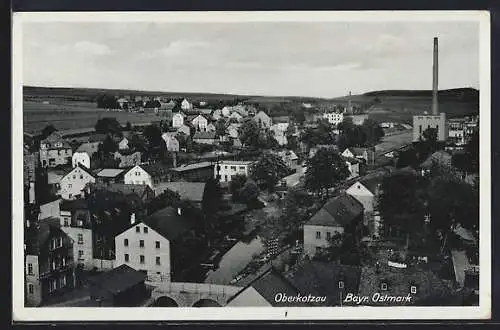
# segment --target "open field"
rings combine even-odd
[[[52,125],[59,130],[93,127],[98,119],[105,117],[115,117],[124,126],[128,121],[132,124],[145,123],[159,120],[162,118],[153,113],[135,113],[111,111],[96,108],[96,105],[92,103],[79,101],[59,101],[55,103],[45,104],[41,102],[29,101],[25,101],[23,105],[23,127],[25,132],[38,132],[48,125]]]

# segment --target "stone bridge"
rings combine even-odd
[[[228,300],[241,290],[241,287],[199,283],[167,282],[147,282],[147,284],[155,287],[152,292],[151,297],[151,306],[162,307],[214,307],[225,306]]]

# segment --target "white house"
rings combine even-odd
[[[162,136],[163,141],[164,140],[168,151],[173,152],[178,152],[179,150],[179,143],[175,136],[176,133],[174,131],[173,134],[164,133]]]
[[[60,220],[60,227],[73,241],[73,257],[76,264],[81,265],[83,269],[90,270],[94,267],[93,250],[93,243],[91,217],[87,204],[85,200],[76,200],[74,201],[61,201],[58,206],[60,210],[58,217]]]
[[[352,196],[362,204],[364,209],[364,213],[370,213],[374,211],[376,203],[376,197],[380,188],[380,184],[373,180],[369,181],[365,181],[361,180],[356,182],[347,189],[346,192],[348,195]]]
[[[59,195],[64,199],[69,200],[74,199],[78,197],[83,197],[83,188],[89,183],[95,183],[96,180],[94,176],[89,170],[80,164],[74,168],[60,180],[60,188]]]
[[[208,122],[206,118],[202,115],[198,115],[191,121],[192,125],[199,131],[206,131],[207,129]]]
[[[73,168],[80,164],[84,165],[86,168],[90,168],[90,162],[91,162],[89,154],[85,152],[75,152],[72,157],[72,162]]]
[[[127,184],[138,184],[147,185],[152,189],[154,189],[153,183],[153,179],[151,175],[139,165],[137,165],[124,174],[124,183]]]
[[[184,122],[184,116],[182,113],[178,112],[179,113],[175,113],[172,118],[172,127],[174,128],[178,128],[182,126],[183,126]]]
[[[226,107],[222,108],[221,113],[223,117],[229,117],[231,113],[231,107],[225,106]]]
[[[347,194],[343,194],[328,201],[308,222],[304,224],[304,231],[303,235],[304,247],[304,253],[310,257],[314,256],[317,253],[330,246],[330,239],[337,234],[341,234],[347,231],[353,233],[355,233],[363,219],[363,205],[353,197]]]
[[[217,121],[218,120],[223,117],[222,112],[222,110],[220,109],[216,109],[212,114],[212,118]]]
[[[323,114],[323,118],[325,118],[331,124],[335,126],[343,122],[344,117],[343,113],[333,112],[328,112]]]
[[[170,243],[166,235],[163,235],[144,222],[136,222],[134,213],[131,218],[131,227],[115,237],[115,267],[125,264],[137,270],[146,271],[149,279],[153,279],[158,282],[165,281],[170,281],[171,277]]]
[[[190,110],[194,107],[193,106],[187,99],[184,99],[181,104],[181,109],[184,110]]]
[[[369,163],[367,162],[372,161],[373,155],[374,157],[373,152],[366,148],[361,148],[354,147],[350,148],[346,148],[341,154],[343,156],[349,158],[355,158],[359,160],[364,160],[364,162]]]
[[[129,149],[128,143],[130,142],[128,140],[125,136],[118,144],[118,149],[121,150],[125,150]]]
[[[272,119],[263,111],[259,111],[253,118],[261,128],[270,128],[272,124]]]
[[[359,167],[360,161],[354,158],[348,158],[344,157],[345,161],[350,173],[348,179],[354,178],[359,176],[360,172],[360,168]]]
[[[274,137],[280,146],[281,145],[285,145],[289,142],[287,142],[286,132],[288,128],[289,124],[290,123],[275,123],[277,124],[273,124],[270,128],[271,131],[274,132]]]
[[[253,161],[238,161],[224,160],[220,162],[219,161],[219,165],[214,167],[214,176],[215,178],[219,177],[220,182],[230,182],[233,176],[239,174],[244,175],[248,177],[250,173],[249,174],[250,167],[253,163]]]
[[[237,121],[241,121],[243,118],[243,116],[238,112],[234,111],[230,114],[229,118],[233,118],[237,120]]]
[[[171,264],[172,260],[171,249],[178,239],[189,236],[192,229],[190,223],[184,216],[180,208],[175,209],[171,207],[167,207],[158,211],[141,221],[135,221],[135,216],[131,215],[131,227],[115,237],[115,242],[116,258],[115,267],[125,264],[137,270],[141,270],[146,272],[149,280],[160,282],[170,282],[172,274]]]

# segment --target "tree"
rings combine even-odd
[[[334,127],[328,121],[324,119],[319,119],[317,128],[307,128],[301,136],[301,141],[307,145],[309,149],[310,148],[316,145],[324,145],[333,144],[337,141],[334,132],[333,134]]]
[[[128,145],[131,150],[136,151],[144,152],[146,148],[145,145],[144,141],[138,136],[140,135],[133,133],[135,134],[131,134],[128,138],[129,142]]]
[[[157,211],[169,206],[176,208],[180,206],[181,199],[179,193],[168,189],[165,189],[162,193],[158,195],[147,204],[146,208],[149,215],[154,213]]]
[[[245,175],[241,174],[237,174],[232,177],[229,186],[229,191],[231,192],[233,201],[235,201],[239,200],[240,195],[239,197],[240,191],[244,185],[247,181],[247,177]]]
[[[157,157],[160,155],[161,149],[161,145],[163,144],[163,140],[161,136],[162,134],[160,128],[155,125],[148,125],[144,130],[143,134],[146,139],[148,143],[148,148],[147,152],[150,158],[151,157]]]
[[[112,139],[110,135],[107,135],[104,141],[99,145],[98,150],[98,152],[100,147],[102,153],[106,154],[110,154],[115,152],[118,150],[118,146],[116,142]]]
[[[256,202],[259,195],[260,191],[256,183],[252,181],[247,181],[240,190],[239,193],[239,198],[240,200],[248,205],[254,205]]]
[[[48,125],[42,130],[41,135],[41,140],[43,140],[47,138],[49,136],[54,132],[58,130],[52,125]]]
[[[116,118],[105,117],[98,120],[95,125],[95,130],[97,133],[106,134],[112,134],[121,136],[122,134],[121,130],[121,126],[117,120],[116,119]]]
[[[127,121],[126,124],[125,128],[127,131],[131,131],[132,129],[131,123]]]
[[[366,142],[365,142],[367,146],[373,146],[379,142],[381,138],[385,135],[383,130],[378,123],[373,120],[374,119],[367,118],[363,123],[361,126],[365,134],[366,138]]]
[[[280,157],[276,155],[269,152],[264,152],[259,158],[251,167],[251,172],[250,177],[258,183],[264,183],[269,191],[272,191],[279,180],[288,174],[290,170]]]
[[[259,145],[259,141],[260,131],[258,124],[253,120],[249,118],[247,118],[238,129],[239,133],[239,138],[243,145],[248,146],[257,146]]]
[[[210,245],[216,237],[215,233],[217,229],[217,212],[219,211],[222,201],[222,193],[219,184],[218,180],[214,178],[209,178],[206,183],[203,194],[202,201],[202,210],[204,214],[205,232],[208,238],[208,242]]]
[[[407,236],[407,240],[408,244],[410,233],[417,233],[424,228],[425,202],[424,197],[425,187],[421,178],[413,173],[401,172],[386,178],[382,181],[381,192],[378,202],[378,207],[384,222],[385,229],[392,233],[394,228],[397,232],[404,232]]]
[[[324,148],[320,148],[313,157],[307,160],[307,169],[305,175],[305,185],[307,189],[322,194],[324,191],[328,197],[328,190],[347,178],[350,174],[348,167],[345,162],[345,161],[337,152]]]
[[[215,124],[215,132],[217,137],[220,137],[225,135],[226,134],[226,130],[227,124],[226,126],[226,121],[224,118],[220,118]]]

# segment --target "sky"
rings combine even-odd
[[[35,86],[108,88],[174,92],[205,92],[254,95],[333,97],[385,89],[432,89],[432,59],[433,37],[439,37],[439,88],[479,87],[479,24],[474,22],[271,22],[206,23],[88,22],[24,22],[23,27],[23,85]]]

